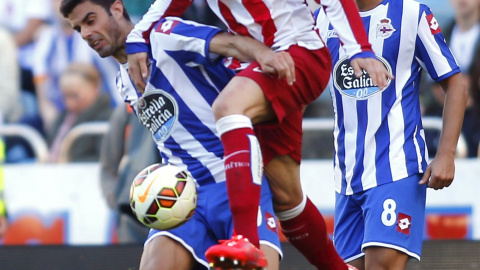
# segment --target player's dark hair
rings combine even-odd
[[[60,11],[65,18],[68,18],[69,15],[77,5],[78,5],[85,2],[90,2],[97,5],[101,6],[104,8],[108,15],[111,15],[110,8],[111,5],[116,1],[121,1],[123,5],[123,0],[62,0],[61,4],[60,5]],[[126,19],[130,21],[130,18],[128,13],[125,7],[124,6],[123,15]]]

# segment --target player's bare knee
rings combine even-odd
[[[228,103],[221,100],[223,99],[219,97],[213,102],[212,106],[212,110],[217,121],[221,118],[227,115],[229,111],[228,110]]]
[[[300,204],[302,202],[303,196],[301,193],[300,196],[291,196],[290,194],[284,193],[280,194],[278,193],[273,195],[273,200],[272,198],[273,205],[275,212],[281,212],[289,210],[294,208]]]

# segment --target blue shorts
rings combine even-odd
[[[370,246],[383,247],[399,250],[416,259],[420,260],[423,237],[425,214],[426,192],[426,185],[417,185],[421,178],[420,173],[398,181],[382,185],[348,196],[337,193],[336,197],[334,235],[334,244],[341,257],[348,262],[364,256],[364,249]]]
[[[198,199],[196,211],[192,217],[188,222],[177,228],[167,231],[162,231],[151,229],[147,238],[145,245],[155,237],[163,235],[171,238],[177,241],[185,247],[193,256],[198,263],[193,269],[209,269],[205,256],[206,250],[211,246],[217,244],[219,240],[231,238],[233,229],[232,215],[229,206],[226,185],[225,181],[220,183],[198,187]],[[282,254],[278,232],[276,219],[274,215],[272,203],[272,195],[265,177],[262,184],[262,194],[260,206],[262,218],[257,221],[260,243],[272,247],[282,256]]]

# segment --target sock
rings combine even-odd
[[[288,211],[277,213],[283,233],[291,244],[306,257],[308,261],[319,269],[333,269],[337,270],[342,269],[347,269],[346,264],[336,251],[334,246],[328,235],[325,220],[316,207],[309,199],[305,197],[302,203],[298,206]],[[296,214],[296,217],[291,217]]]
[[[222,118],[217,121],[217,129],[221,137],[221,140],[224,147],[226,182],[231,212],[232,212],[234,229],[235,233],[248,238],[251,243],[259,248],[259,240],[257,224],[257,220],[260,198],[263,167],[261,153],[257,138],[255,137],[251,121],[248,117],[241,115],[231,115]]]

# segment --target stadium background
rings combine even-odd
[[[118,245],[116,241],[113,223],[114,217],[106,205],[101,193],[99,181],[99,167],[97,163],[74,164],[66,163],[60,165],[35,163],[31,164],[5,164],[5,192],[9,215],[10,227],[4,238],[0,239],[0,269],[137,269],[142,249],[142,245]],[[425,227],[423,255],[421,263],[413,261],[408,264],[408,269],[480,269],[480,200],[477,195],[480,188],[480,159],[457,159],[456,179],[452,187],[442,191],[429,191],[427,198],[427,217]],[[304,189],[324,214],[331,234],[333,226],[333,186],[330,160],[322,160],[314,158],[302,162],[302,178]],[[283,242],[285,257],[281,266],[281,270],[313,269],[298,252],[287,243]],[[453,18],[448,0],[422,0],[432,8],[442,26]],[[323,136],[330,141],[329,135],[305,132],[310,139]],[[329,104],[329,95],[324,95],[318,100],[322,105]],[[321,144],[325,147],[325,139]]]

